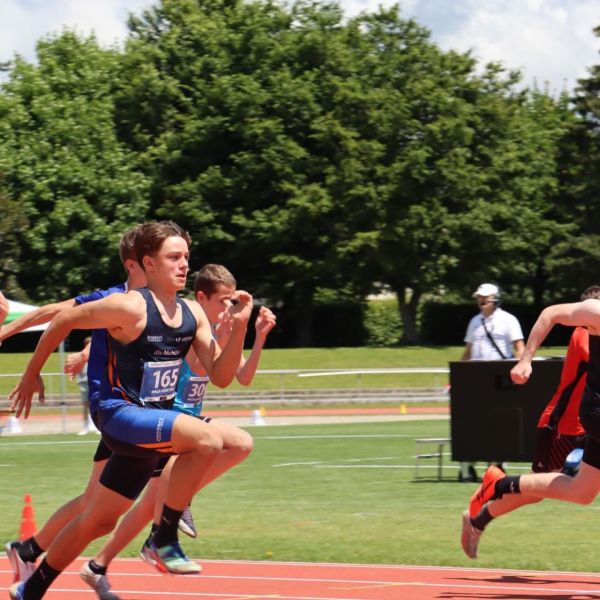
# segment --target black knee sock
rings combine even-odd
[[[151,534],[154,534],[157,530],[159,526],[159,525],[153,522],[151,526]]]
[[[474,527],[481,531],[483,531],[485,528],[494,518],[489,512],[487,505],[486,504],[480,512],[476,517],[471,519],[471,522]]]
[[[506,476],[496,481],[495,486],[495,493],[493,499],[501,498],[505,494],[520,494],[520,476]]]
[[[102,566],[97,563],[92,559],[88,562],[88,565],[91,571],[96,574],[101,575],[106,575],[107,570],[107,566]]]
[[[45,558],[39,566],[25,583],[24,588],[23,600],[37,600],[41,599],[50,586],[61,572],[56,570],[49,566]]]
[[[154,544],[158,547],[161,547],[177,541],[177,537],[178,523],[183,511],[173,509],[164,504],[160,523],[153,537]]]
[[[21,542],[20,541],[17,551],[21,559],[22,560],[28,562],[35,562],[40,555],[45,551],[38,545],[33,536]]]

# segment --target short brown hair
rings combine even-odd
[[[583,301],[587,299],[600,299],[600,286],[592,285],[585,289],[582,293],[580,297],[580,301]]]
[[[119,245],[119,253],[121,261],[124,267],[126,260],[136,260],[135,247],[135,239],[141,225],[138,224],[124,233],[121,238]]]
[[[194,293],[201,291],[208,297],[217,291],[219,286],[223,286],[235,289],[237,285],[235,278],[229,270],[222,265],[216,264],[206,264],[200,269],[196,275],[194,285]]]
[[[159,250],[165,240],[169,237],[175,236],[183,238],[189,246],[191,243],[190,235],[175,223],[170,221],[162,221],[145,223],[139,226],[134,242],[136,261],[143,267],[143,260],[144,256],[154,256]]]

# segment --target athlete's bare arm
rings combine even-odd
[[[600,335],[600,300],[594,299],[588,299],[581,302],[555,305],[549,307],[543,310],[532,329],[520,360],[511,371],[511,377],[514,383],[522,384],[527,382],[532,372],[531,362],[537,350],[555,324],[560,324],[568,326],[586,326],[591,334]]]
[[[23,411],[26,419],[29,414],[33,395],[38,392],[40,402],[44,402],[44,389],[40,374],[42,368],[49,356],[73,329],[89,329],[104,328],[120,342],[127,343],[137,338],[146,324],[146,307],[143,297],[137,291],[131,291],[126,294],[114,294],[103,299],[64,309],[52,320],[40,339],[20,381],[10,394],[11,408],[16,410],[16,415],[20,416]]]
[[[236,375],[237,381],[241,384],[247,386],[251,384],[257,369],[261,353],[269,333],[276,326],[276,316],[268,307],[261,306],[255,322],[255,332],[256,332],[254,344],[251,352],[247,360],[242,356]]]
[[[0,327],[0,342],[1,342],[18,333],[28,328],[48,322],[64,309],[75,306],[75,299],[71,299],[60,302],[48,304],[38,308],[25,314],[6,325]]]
[[[232,325],[228,341],[224,348],[220,348],[213,338],[208,320],[203,310],[197,303],[186,301],[196,317],[198,325],[197,331],[193,343],[193,349],[198,359],[202,364],[212,383],[220,387],[227,387],[233,380],[241,361],[244,341],[248,323],[252,310],[252,297],[249,293],[242,291],[236,291],[233,298],[237,302],[230,309]]]

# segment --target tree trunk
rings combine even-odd
[[[296,320],[295,335],[297,347],[311,347],[313,343],[313,309],[312,294],[299,292],[295,298],[296,304],[295,308]]]
[[[399,310],[403,326],[403,333],[400,342],[406,344],[420,344],[420,339],[416,319],[417,309],[421,295],[420,291],[407,288],[403,286],[399,286],[396,290],[398,301]]]

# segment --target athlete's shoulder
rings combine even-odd
[[[196,301],[188,299],[189,298],[179,298],[179,300],[189,308],[194,316],[196,316],[200,314],[204,314],[204,312],[200,306]]]
[[[127,288],[126,283],[122,283],[105,289],[97,289],[93,291],[88,294],[81,295],[76,297],[75,300],[76,304],[82,304],[93,301],[99,300],[115,293],[121,293],[125,292]]]

